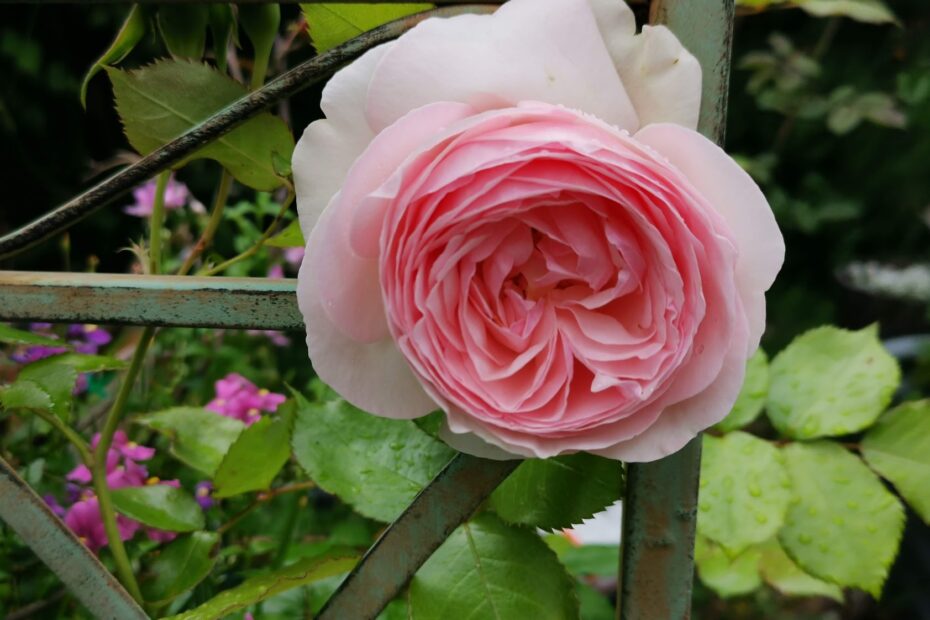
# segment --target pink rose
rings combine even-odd
[[[765,325],[765,294],[782,264],[785,247],[769,206],[757,186],[722,150],[696,132],[701,81],[699,64],[665,27],[647,27],[637,36],[631,10],[616,0],[511,0],[492,15],[427,20],[394,42],[373,49],[336,75],[325,88],[321,106],[327,118],[309,125],[293,156],[300,220],[308,243],[297,286],[311,358],[320,377],[356,406],[381,416],[412,419],[440,408],[446,413],[444,440],[462,451],[487,457],[546,457],[583,450],[627,461],[649,461],[671,453],[728,413],[742,384],[746,360],[756,348]]]

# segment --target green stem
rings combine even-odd
[[[140,340],[134,352],[127,372],[120,386],[113,404],[108,413],[93,455],[93,482],[99,504],[99,509],[110,548],[120,580],[129,592],[138,602],[142,602],[141,592],[132,570],[131,564],[122,541],[120,537],[109,487],[106,479],[107,471],[107,455],[116,431],[124,413],[128,399],[141,368],[146,353],[154,335],[155,328],[150,326],[144,329]]]
[[[179,270],[177,275],[187,275],[196,260],[206,249],[211,244],[222,218],[232,183],[233,177],[227,170],[223,168],[207,225],[201,236]]]
[[[161,261],[162,231],[165,213],[164,203],[166,189],[170,178],[170,171],[164,171],[158,175],[156,183],[156,188],[150,225],[150,264],[149,273],[154,274],[159,273]]]
[[[90,467],[93,462],[93,457],[89,447],[80,435],[73,429],[67,425],[57,416],[47,411],[39,409],[34,409],[33,412],[68,439],[77,450],[82,461],[86,466]]]
[[[288,550],[292,541],[298,518],[300,511],[300,503],[303,495],[297,494],[289,498],[290,502],[286,509],[285,522],[278,547],[274,558],[272,562],[272,568],[277,569],[282,567],[287,557]]]
[[[222,272],[237,263],[257,253],[264,245],[267,240],[273,235],[294,199],[295,193],[291,190],[283,202],[281,207],[270,226],[263,233],[256,243],[238,255],[227,260],[213,268],[202,271],[199,275],[211,276]]]

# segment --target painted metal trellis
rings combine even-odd
[[[17,272],[0,272],[0,321],[86,322],[130,325],[256,329],[303,329],[296,303],[295,281],[237,278]],[[651,464],[628,464],[620,565],[618,616],[624,620],[689,617],[694,564],[693,556],[701,439],[697,438],[677,453]],[[327,620],[374,618],[439,546],[516,467],[517,461],[492,461],[461,454],[453,458],[369,550],[318,615]],[[396,37],[429,16],[493,11],[493,4],[466,4],[457,0],[437,0],[442,7],[387,24],[309,60],[235,102],[156,151],[29,224],[0,238],[0,259],[7,258],[62,231],[266,108],[330,76],[334,71],[369,48]],[[4,460],[0,459],[0,516],[96,616],[103,618],[146,618],[144,611]],[[649,7],[649,22],[667,24],[700,62],[704,76],[699,131],[721,143],[726,111],[734,0],[654,0]],[[31,0],[35,3],[50,4],[64,0]],[[160,0],[163,4],[192,0]]]

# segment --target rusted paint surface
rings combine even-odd
[[[469,518],[487,497],[522,461],[494,461],[459,453],[415,499],[402,515],[389,526],[333,595],[318,616],[319,620],[352,620],[373,619],[397,595],[419,568],[459,525]]]
[[[694,564],[694,551],[701,450],[701,438],[697,437],[679,452],[654,463],[629,464],[623,517],[620,599],[617,611],[622,620],[686,619],[690,617]],[[655,0],[650,8],[650,21],[667,25],[699,60],[703,71],[702,100],[698,130],[721,145],[724,137],[734,12],[734,0]]]
[[[64,523],[54,515],[42,499],[21,479],[7,462],[0,457],[0,516],[29,546],[43,562],[51,568],[62,581],[95,617],[104,620],[145,620],[149,618],[116,580],[90,551],[84,546]]]
[[[296,301],[296,279],[235,278],[34,272],[0,272],[0,321],[33,321],[254,329],[303,330],[304,326]]]
[[[64,204],[15,231],[0,237],[0,259],[14,255],[66,229],[160,172],[180,162],[206,144],[215,140],[245,121],[280,101],[327,78],[342,66],[371,48],[395,38],[429,17],[494,11],[494,6],[475,4],[440,8],[416,14],[391,22],[357,37],[321,55],[311,58],[226,107],[167,144],[147,155],[134,164],[113,175]]]

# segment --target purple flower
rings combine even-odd
[[[44,345],[35,345],[23,349],[19,352],[11,354],[10,357],[13,361],[22,364],[28,364],[56,355],[66,352],[69,348]]]
[[[279,264],[275,264],[270,267],[266,276],[271,279],[281,279],[285,277],[283,265]]]
[[[176,181],[172,175],[167,184],[164,196],[164,205],[166,209],[177,209],[189,205],[192,211],[202,214],[205,210],[204,206],[192,196],[184,183]],[[138,217],[151,217],[154,206],[157,182],[153,179],[133,190],[134,204],[124,208],[125,213]]]
[[[67,511],[57,500],[54,495],[47,494],[43,496],[43,499],[48,506],[54,514],[60,518],[64,517]]]
[[[287,399],[283,394],[273,393],[266,389],[260,389],[248,380],[237,373],[232,373],[215,383],[216,397],[206,405],[206,409],[241,421],[249,426],[260,419],[262,412],[272,412]]]
[[[295,247],[291,247],[284,250],[284,258],[286,263],[296,270],[300,267],[302,261],[305,253],[304,247],[297,246]]]
[[[93,494],[89,494],[69,508],[64,518],[65,522],[84,544],[94,552],[107,545],[107,539],[97,498]],[[117,515],[117,527],[121,540],[125,541],[131,539],[141,526],[139,523],[121,515]]]
[[[195,499],[203,510],[207,510],[213,507],[216,502],[212,496],[213,488],[212,482],[206,480],[197,483],[195,486]]]
[[[67,336],[70,342],[78,353],[89,354],[96,354],[101,347],[111,342],[112,337],[108,331],[96,325],[90,324],[73,324],[68,327]]]

